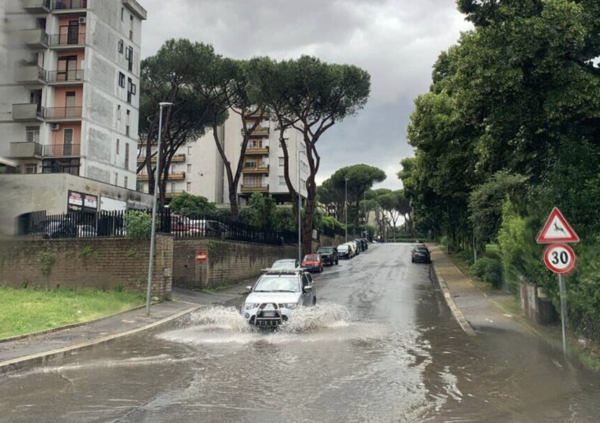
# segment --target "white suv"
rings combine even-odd
[[[302,269],[267,269],[265,273],[259,278],[254,287],[248,287],[250,292],[241,308],[241,312],[244,318],[249,324],[259,327],[276,327],[288,321],[295,310],[301,307],[316,305],[317,299],[317,294],[312,276]]]

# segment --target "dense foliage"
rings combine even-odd
[[[152,227],[152,218],[150,214],[145,212],[132,210],[128,212],[124,215],[124,228],[127,238],[134,239],[148,239],[151,237]]]
[[[595,60],[600,54],[600,4],[597,0],[497,1],[458,0],[459,8],[475,26],[474,30],[464,33],[457,44],[441,54],[433,69],[433,83],[428,93],[418,97],[408,130],[410,143],[416,150],[415,158],[402,160],[403,171],[399,174],[413,209],[415,224],[420,231],[430,231],[437,237],[445,236],[455,250],[477,249],[482,253],[486,242],[498,240],[505,279],[514,288],[520,275],[539,284],[557,305],[558,301],[556,278],[542,264],[542,248],[535,243],[535,236],[554,205],[561,209],[583,240],[575,249],[579,256],[577,272],[568,277],[570,313],[570,325],[588,335],[600,337],[600,276],[596,251],[600,228],[600,72]]]

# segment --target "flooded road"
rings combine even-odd
[[[410,245],[378,245],[350,261],[344,261],[316,277],[319,306],[296,313],[290,326],[276,333],[249,330],[234,307],[209,307],[184,319],[176,325],[117,341],[31,371],[0,377],[0,421],[12,422],[414,422],[600,422],[600,377],[565,363],[560,353],[515,327],[515,331],[500,331],[492,326],[477,328],[479,337],[467,337],[454,320],[441,295],[429,279],[428,265],[410,264]]]

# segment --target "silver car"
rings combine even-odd
[[[312,277],[304,269],[268,269],[258,280],[253,288],[249,286],[250,292],[241,308],[242,315],[249,324],[259,327],[276,327],[288,321],[295,310],[301,307],[316,305],[317,295]]]

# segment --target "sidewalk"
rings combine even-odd
[[[446,298],[453,313],[465,331],[469,334],[469,325],[475,333],[470,334],[484,333],[490,330],[503,330],[523,332],[527,332],[526,328],[504,312],[493,303],[499,301],[510,299],[512,295],[497,291],[485,293],[475,286],[436,244],[426,244],[431,253],[433,270],[443,290],[447,291]],[[461,314],[466,321],[466,329],[461,321]],[[456,306],[454,310],[452,303]]]
[[[173,301],[152,305],[151,315],[147,317],[144,308],[120,314],[77,327],[7,342],[0,342],[0,374],[42,364],[54,358],[66,356],[74,350],[79,350],[126,336],[169,322],[199,308],[199,305],[178,301]]]

